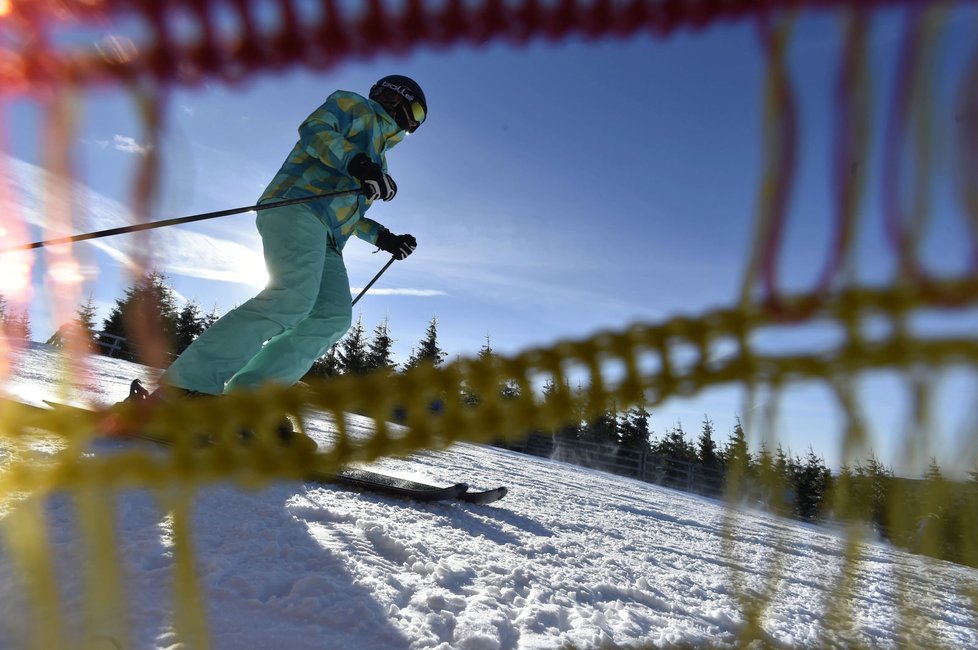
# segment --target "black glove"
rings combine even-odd
[[[363,192],[369,200],[381,199],[388,202],[395,197],[397,189],[396,185],[390,175],[384,173],[379,165],[371,160],[365,153],[359,153],[351,161],[348,166],[349,174],[360,181]]]
[[[395,235],[386,229],[381,229],[378,235],[376,244],[380,249],[392,254],[398,260],[403,260],[412,253],[417,246],[416,238],[409,234]]]

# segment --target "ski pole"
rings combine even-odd
[[[200,214],[120,227],[66,237],[41,241],[0,249],[0,255],[16,251],[29,250],[51,245],[64,244],[152,229],[233,215],[251,211],[258,211],[302,203],[318,199],[338,196],[351,193],[360,192],[359,188],[291,199]]]
[[[391,258],[359,293],[353,300],[351,306],[356,304],[361,298],[373,285],[388,268],[396,261],[396,257],[392,256]]]

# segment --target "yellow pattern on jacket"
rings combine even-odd
[[[336,91],[299,126],[299,139],[278,172],[260,198],[259,203],[310,196],[359,187],[359,182],[348,174],[347,167],[354,156],[363,152],[387,173],[385,152],[402,140],[405,134],[379,103],[349,91]],[[327,227],[340,251],[350,236],[354,235],[374,245],[381,225],[363,215],[373,202],[359,194],[351,193],[327,199],[315,200],[306,204]]]

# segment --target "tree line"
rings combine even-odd
[[[748,436],[739,416],[726,440],[718,441],[715,423],[705,414],[698,436],[691,438],[680,421],[658,436],[651,427],[652,413],[642,404],[621,411],[611,404],[596,416],[585,418],[582,413],[568,415],[568,424],[553,431],[531,431],[526,436],[542,438],[550,444],[537,445],[549,458],[560,445],[581,443],[625,450],[656,459],[664,471],[661,483],[764,508],[778,514],[809,522],[828,521],[871,526],[876,535],[904,548],[954,562],[978,567],[978,548],[973,542],[978,529],[978,467],[970,472],[968,480],[945,478],[936,459],[931,458],[928,471],[920,478],[898,477],[871,452],[866,459],[845,465],[835,474],[811,446],[802,457],[785,450],[780,444],[772,451],[764,442],[756,452],[749,447]],[[496,389],[503,400],[520,396],[520,386],[514,381],[504,381]],[[458,388],[466,404],[478,404],[481,397],[462,386]],[[557,387],[552,380],[543,387],[544,401],[569,386]],[[488,337],[479,354],[481,360],[494,356]],[[681,475],[698,477],[693,486],[676,478]],[[581,405],[588,388],[578,385]]]
[[[165,274],[153,271],[135,280],[134,284],[124,290],[124,295],[117,299],[109,314],[99,326],[96,321],[97,313],[92,296],[78,308],[74,319],[62,325],[45,343],[62,347],[72,332],[78,333],[92,351],[106,355],[110,349],[112,356],[135,362],[144,361],[130,330],[130,324],[139,321],[157,323],[157,331],[173,358],[185,349],[204,331],[218,319],[216,308],[206,314],[195,300],[187,301],[182,308],[177,309],[177,299],[173,289],[167,284]]]
[[[11,338],[30,341],[32,337],[32,329],[28,309],[14,310],[4,295],[0,294],[0,335]]]
[[[547,439],[550,445],[597,443],[657,457],[666,468],[693,467],[701,482],[693,487],[697,492],[758,504],[780,514],[808,521],[826,520],[870,522],[883,537],[895,543],[953,561],[978,566],[970,537],[972,522],[978,522],[978,470],[972,472],[969,481],[946,479],[934,459],[926,476],[916,479],[899,478],[871,454],[866,460],[842,467],[835,475],[812,448],[800,457],[781,448],[750,450],[747,434],[739,418],[725,441],[719,441],[713,421],[705,415],[696,438],[689,437],[680,421],[657,436],[651,425],[651,414],[642,404],[622,411],[611,405],[595,417],[570,414],[566,425],[555,431],[530,431],[527,435]],[[76,320],[60,328],[48,342],[56,344],[68,328],[79,328],[97,351],[115,335],[123,340],[118,356],[139,362],[139,351],[131,344],[126,325],[134,318],[153,317],[175,356],[218,319],[216,309],[205,313],[194,300],[177,309],[175,294],[162,273],[151,272],[128,287],[97,330],[92,299],[78,309]],[[432,318],[424,335],[401,365],[393,357],[393,339],[387,318],[375,327],[369,337],[360,317],[341,341],[313,364],[308,376],[324,377],[371,372],[382,368],[394,373],[424,364],[441,365],[448,355],[438,344],[438,319]],[[8,313],[6,302],[0,295],[0,323],[5,331],[29,337],[30,327],[26,313]],[[503,381],[497,388],[503,400],[520,396],[520,386],[514,381]],[[477,405],[482,397],[464,385],[457,390],[466,404]],[[488,335],[478,357],[484,360],[495,356]],[[559,388],[551,382],[543,387],[543,399],[549,399]],[[667,471],[663,482],[669,484],[671,474]]]
[[[81,333],[93,351],[103,354],[112,349],[112,356],[135,362],[144,361],[131,329],[131,323],[148,321],[158,324],[157,331],[173,358],[181,353],[219,318],[216,306],[206,313],[196,300],[190,300],[178,309],[176,296],[164,273],[153,271],[135,280],[131,286],[125,289],[99,327],[96,322],[96,311],[92,297],[77,309],[75,319],[61,326],[46,342],[52,345],[63,345],[72,329]],[[327,377],[340,374],[369,372],[378,368],[399,369],[393,357],[393,340],[386,320],[375,328],[373,337],[368,339],[361,318],[351,328],[345,337],[313,364],[308,376]],[[437,344],[437,318],[432,318],[425,334],[400,369],[405,370],[422,363],[441,364],[447,355]],[[2,322],[4,301],[0,295],[0,322]]]
[[[944,475],[937,460],[931,457],[927,472],[919,478],[899,477],[870,451],[867,458],[844,466],[834,474],[811,446],[803,456],[792,455],[779,445],[772,451],[763,443],[758,451],[751,451],[747,435],[739,418],[725,441],[718,441],[713,421],[705,415],[698,437],[692,440],[679,422],[658,435],[651,428],[651,413],[641,405],[618,413],[612,408],[590,420],[580,418],[556,431],[532,432],[528,435],[544,438],[545,444],[534,446],[545,456],[553,456],[562,444],[595,443],[637,451],[663,470],[656,483],[749,505],[808,522],[832,521],[843,524],[869,526],[875,535],[905,549],[962,564],[978,567],[978,547],[974,542],[978,529],[978,467],[965,478],[950,479]],[[689,476],[697,480],[689,485]]]

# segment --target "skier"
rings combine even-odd
[[[417,82],[403,75],[389,75],[374,83],[367,98],[349,91],[336,91],[299,126],[299,140],[259,200],[260,204],[360,187],[362,191],[258,212],[257,222],[269,278],[267,286],[256,296],[224,315],[189,346],[162,375],[155,396],[208,396],[257,388],[268,381],[290,387],[347,332],[352,320],[350,286],[341,251],[353,235],[402,260],[413,252],[418,244],[411,234],[396,235],[364,214],[375,200],[391,201],[398,189],[387,169],[386,152],[425,121],[427,110],[425,95]]]

